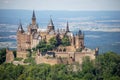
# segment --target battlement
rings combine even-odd
[[[46,55],[36,55],[36,63],[38,64],[42,63],[46,63],[51,65],[58,64],[62,64],[60,63],[65,64],[71,64],[75,62],[79,62],[77,63],[81,64],[84,57],[85,58],[86,56],[90,57],[91,60],[95,59],[96,56],[95,55],[96,53],[94,49],[93,51],[89,52],[55,52],[55,54],[47,54],[46,52]]]

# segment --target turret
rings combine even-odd
[[[82,36],[82,33],[80,29],[78,32],[79,37],[81,34]]]
[[[23,33],[24,31],[20,20],[19,26],[17,32],[19,32]]]
[[[34,10],[33,9],[32,20],[32,25],[35,25],[36,23],[36,18]]]
[[[82,48],[83,50],[84,46],[84,36],[81,31],[82,30],[79,30],[75,37],[75,42],[76,48],[79,48],[77,49]]]
[[[48,30],[48,32],[55,31],[53,22],[51,18],[50,17],[50,21],[47,28]]]
[[[20,45],[21,41],[24,41],[20,39],[23,37],[24,33],[24,31],[20,20],[19,26],[17,32],[17,51],[20,51],[21,49],[21,43]]]

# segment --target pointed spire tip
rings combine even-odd
[[[36,18],[34,9],[33,12],[32,18]]]

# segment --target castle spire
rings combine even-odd
[[[80,29],[78,32],[78,35],[81,35],[82,33]]]
[[[52,19],[53,18],[50,18],[50,22],[49,22],[48,26],[54,26]]]
[[[36,18],[34,10],[33,9],[33,13],[32,18]]]
[[[18,31],[22,32],[23,33],[24,32],[21,21],[19,23]]]
[[[66,32],[69,32],[69,25],[67,20]]]
[[[36,20],[35,11],[33,9],[32,20],[32,24],[35,25],[36,24]]]
[[[54,25],[51,17],[50,20],[50,21],[47,28],[48,28],[48,31],[52,31],[53,30],[54,32]]]

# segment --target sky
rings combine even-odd
[[[96,11],[103,10],[120,10],[120,0],[0,0],[0,9],[20,9],[31,10],[35,9],[33,10],[98,10]]]

